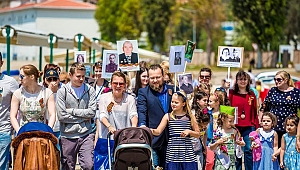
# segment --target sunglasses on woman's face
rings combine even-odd
[[[274,78],[275,83],[276,82],[280,82],[284,80],[281,78]]]
[[[66,80],[62,80],[59,82],[64,83],[66,82]]]
[[[55,82],[59,79],[55,77],[50,77],[45,79],[49,82],[55,81],[53,82]]]
[[[19,74],[19,77],[22,81],[24,79],[25,75]]]
[[[118,86],[122,87],[126,84],[125,83],[121,82],[112,82],[112,85],[117,87]]]
[[[221,87],[222,88],[216,88],[215,92],[216,91],[220,91],[225,92],[227,91],[225,89]]]

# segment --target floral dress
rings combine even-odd
[[[234,129],[231,130],[233,131],[229,133],[225,133],[219,126],[215,132],[214,130],[214,141],[216,141],[221,138],[227,138],[227,141],[222,145],[218,146],[217,150],[215,151],[216,155],[214,170],[234,170],[236,169],[235,165],[236,159],[235,149],[236,151],[235,140],[236,138]]]
[[[285,145],[284,161],[284,165],[286,170],[299,170],[300,158],[300,152],[299,154],[296,150],[296,136],[291,136],[287,133],[283,135],[285,142],[286,147]]]
[[[19,101],[20,103],[19,109],[20,113],[20,125],[21,127],[27,123],[30,122],[34,122],[47,123],[46,115],[47,109],[47,102],[50,96],[53,94],[51,90],[44,87],[38,92],[34,94],[29,93],[22,87],[20,88],[14,92],[14,94]]]

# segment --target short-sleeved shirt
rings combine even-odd
[[[109,112],[107,108],[109,104],[113,101],[112,92],[108,92],[110,93],[101,94],[100,96],[99,105],[99,110],[100,114],[96,116],[100,121],[100,123],[103,117],[107,118],[110,124],[117,129],[121,129],[132,126],[131,121],[131,120],[134,116],[138,117],[136,106],[136,102],[134,97],[126,93],[122,94],[124,95],[122,102],[118,103],[114,103],[114,104],[110,112]],[[106,127],[102,132],[100,132],[99,136],[105,137],[108,132]]]
[[[11,130],[10,115],[11,98],[15,90],[16,91],[18,88],[18,84],[16,80],[12,77],[2,74],[0,76],[0,133],[5,132],[7,132]]]

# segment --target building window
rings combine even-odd
[[[18,19],[18,24],[23,24],[23,20],[22,16],[19,16]]]

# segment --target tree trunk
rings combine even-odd
[[[212,40],[211,35],[208,35],[207,40],[206,46],[207,60],[207,65],[210,66],[211,64],[211,60],[212,46]]]
[[[277,63],[278,57],[278,52],[279,51],[276,50],[272,51],[271,63],[271,67],[274,68],[275,68]]]
[[[211,28],[211,24],[210,20],[207,20],[206,23],[207,40],[206,46],[207,60],[207,65],[209,66],[211,65],[211,61],[210,63],[211,60],[212,46],[212,35]]]
[[[262,55],[260,47],[258,47],[257,52],[257,61],[256,65],[257,63],[256,68],[258,69],[262,68]]]

